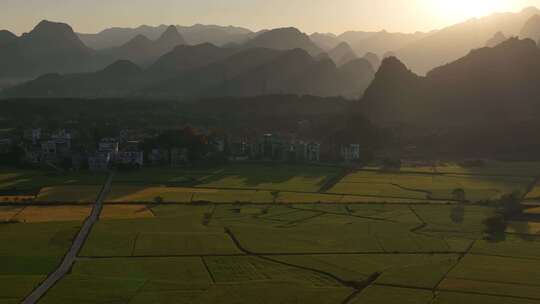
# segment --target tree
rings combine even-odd
[[[495,215],[488,218],[483,221],[484,227],[485,225],[484,232],[488,235],[490,239],[495,240],[499,239],[504,238],[504,234],[507,228],[507,224],[505,218],[502,214],[495,214]]]
[[[521,202],[521,195],[518,191],[512,192],[514,193],[503,195],[500,200],[499,205],[500,211],[505,218],[510,218],[522,214],[524,208]]]
[[[158,204],[162,204],[164,200],[163,199],[161,196],[156,196],[154,199],[154,203]]]
[[[463,204],[457,204],[451,211],[450,217],[452,221],[452,222],[458,224],[463,223],[465,215],[465,208]]]
[[[461,188],[457,188],[452,191],[452,195],[453,199],[460,202],[464,202],[466,199],[466,197],[465,190]]]

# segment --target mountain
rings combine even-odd
[[[0,69],[0,77],[30,77],[51,72],[68,72],[89,70],[93,68],[92,61],[92,57],[96,54],[93,50],[84,45],[69,25],[62,23],[57,23],[44,20],[37,25],[31,32],[23,34],[20,38],[4,32],[2,40],[6,43],[0,46],[0,63],[2,63],[2,69]]]
[[[363,58],[369,62],[375,70],[378,70],[380,66],[381,62],[380,58],[376,54],[369,52],[365,54]]]
[[[507,40],[507,37],[503,33],[499,31],[490,39],[486,42],[486,47],[494,47]]]
[[[313,56],[315,56],[323,52],[307,35],[294,28],[291,27],[287,28],[279,28],[264,32],[246,42],[243,46],[245,48],[268,48],[280,50],[290,50],[298,48],[304,50]]]
[[[471,19],[465,22],[448,27],[432,33],[425,37],[409,44],[400,49],[394,49],[396,56],[415,72],[422,75],[434,68],[456,60],[466,55],[471,50],[483,47],[488,40],[499,31],[510,37],[519,35],[525,23],[534,15],[540,14],[540,10],[533,8],[527,8],[518,13],[497,13],[486,17]]]
[[[434,69],[424,77],[417,76],[409,70],[396,58],[385,59],[372,84],[365,93],[362,104],[373,119],[383,123],[443,125],[495,125],[499,128],[536,120],[540,111],[540,88],[537,84],[537,80],[540,76],[540,50],[534,41],[512,38],[494,47],[478,49],[470,52],[467,56],[444,66]]]
[[[168,53],[159,58],[154,64],[150,66],[149,71],[154,73],[173,74],[187,71],[202,67],[223,59],[233,54],[235,51],[231,49],[221,48],[209,43],[206,43],[194,46],[184,45],[178,46]]]
[[[428,35],[424,33],[414,33],[410,34],[402,33],[390,33],[384,30],[379,32],[346,32],[337,37],[342,41],[347,42],[357,54],[364,54],[370,52],[377,54],[382,54],[399,49]]]
[[[336,65],[340,66],[353,60],[359,58],[356,54],[352,49],[346,42],[342,42],[334,48],[328,52],[329,57],[333,60]]]
[[[188,43],[193,45],[206,43],[210,43],[219,46],[221,46],[232,43],[239,44],[243,43],[255,35],[251,30],[245,28],[232,26],[204,25],[200,24],[196,24],[192,26],[177,26],[179,31],[185,38]]]
[[[16,35],[6,30],[0,30],[0,47],[6,45],[10,44],[15,42],[18,38]]]
[[[315,59],[302,49],[282,50],[263,48],[253,48],[242,50],[233,50],[205,44],[197,46],[180,46],[162,57],[146,71],[128,61],[119,61],[96,73],[83,73],[66,75],[50,74],[18,86],[3,91],[5,97],[82,97],[86,98],[113,97],[198,99],[209,97],[236,96],[254,96],[268,94],[289,94],[329,96],[343,96],[351,98],[359,98],[375,75],[370,63],[362,59],[353,60],[339,68],[329,59]]]
[[[106,97],[121,97],[126,95],[137,87],[145,84],[146,80],[143,76],[143,70],[132,62],[123,60],[114,63],[102,70],[94,73],[85,73],[64,75],[56,74],[46,74],[34,80],[12,88],[7,89],[6,93],[12,96],[23,96],[31,98],[60,98],[89,97],[93,98]]]
[[[239,27],[228,26],[206,25],[197,24],[192,26],[176,26],[179,33],[185,39],[187,44],[195,45],[205,43],[211,43],[217,45],[222,45],[230,43],[243,43],[253,34],[250,30]],[[123,45],[137,36],[142,35],[151,40],[157,40],[168,28],[166,25],[152,26],[143,25],[136,28],[114,28],[106,29],[96,34],[78,34],[82,41],[87,45],[98,50],[103,49],[107,49]]]
[[[341,42],[337,36],[331,33],[314,33],[308,37],[310,37],[310,38],[318,47],[327,52],[339,45]]]
[[[120,47],[100,51],[100,54],[110,62],[118,60],[128,60],[140,65],[146,66],[152,63],[160,57],[169,52],[179,45],[185,44],[185,41],[174,26],[169,26],[165,32],[163,32],[159,38],[153,41],[142,35],[138,35]]]
[[[526,22],[520,33],[519,37],[522,38],[527,38],[531,39],[535,41],[539,41],[540,39],[540,15],[534,15]]]

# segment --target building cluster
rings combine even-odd
[[[65,168],[82,169],[87,168],[92,171],[104,171],[114,167],[138,168],[146,164],[178,167],[190,165],[190,160],[193,154],[190,146],[174,146],[157,141],[153,141],[158,135],[145,137],[130,135],[128,131],[121,131],[117,137],[100,138],[95,142],[83,141],[77,131],[62,129],[51,132],[36,128],[24,130],[21,140],[10,138],[0,138],[0,155],[8,153],[13,146],[19,147],[22,154],[20,158],[27,164],[55,166]],[[306,162],[311,163],[325,161],[335,161],[354,162],[361,158],[360,144],[350,144],[328,147],[320,142],[275,134],[261,134],[253,136],[205,136],[204,151],[198,151],[200,159],[211,158],[216,156],[231,161],[267,161],[290,162]]]
[[[144,153],[138,149],[139,141],[128,141],[111,138],[105,138],[96,143],[88,143],[81,140],[80,136],[77,131],[63,129],[51,132],[45,131],[39,128],[34,128],[23,131],[22,139],[18,145],[21,149],[22,153],[21,158],[24,163],[35,165],[43,165],[65,167],[77,169],[87,168],[93,171],[100,171],[107,170],[113,166],[122,165],[137,167],[143,166],[144,160]],[[11,140],[11,145],[15,144],[15,141]]]
[[[229,142],[229,159],[237,161],[246,160],[263,160],[286,161],[309,162],[319,162],[322,160],[333,160],[349,162],[360,160],[361,156],[360,144],[350,144],[340,145],[337,149],[333,146],[326,146],[320,142],[309,140],[299,139],[273,134],[264,134],[253,138],[249,137],[232,138]]]

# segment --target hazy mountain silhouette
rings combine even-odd
[[[128,60],[143,66],[151,64],[160,57],[169,52],[179,45],[187,44],[174,26],[169,26],[165,32],[163,32],[159,38],[153,41],[142,35],[138,35],[120,47],[100,51],[100,54],[110,62],[117,60]]]
[[[10,44],[15,42],[18,38],[16,35],[6,30],[0,30],[0,46],[2,46]]]
[[[503,33],[499,31],[493,37],[487,41],[485,46],[488,47],[493,47],[498,45],[503,42],[507,40],[507,38]]]
[[[520,33],[520,38],[527,38],[532,39],[535,41],[539,41],[540,39],[540,15],[534,15],[526,22]]]
[[[268,48],[280,50],[290,50],[298,48],[304,50],[313,56],[315,56],[323,52],[307,35],[292,27],[287,28],[279,28],[264,32],[247,41],[243,46],[246,48]]]
[[[342,42],[334,48],[328,52],[329,57],[333,60],[336,65],[340,66],[353,60],[358,58],[358,56],[346,42]]]
[[[498,13],[482,18],[475,18],[443,29],[430,34],[428,36],[407,45],[400,49],[395,49],[397,57],[405,63],[416,73],[423,74],[436,67],[458,59],[459,58],[466,55],[470,50],[485,46],[486,42],[496,33],[500,31],[509,36],[517,36],[520,32],[527,21],[534,15],[540,14],[540,10],[532,7],[523,10],[518,13]]]
[[[363,58],[367,60],[371,64],[375,71],[379,69],[381,62],[380,58],[375,53],[369,52],[365,54]]]
[[[419,77],[407,69],[404,64],[394,57],[385,59],[373,82],[366,92],[361,104],[377,122],[388,123],[453,125],[494,124],[501,126],[535,120],[540,111],[540,88],[537,84],[537,80],[540,76],[540,51],[534,41],[512,38],[492,48],[483,48],[472,51],[466,56],[456,61],[433,70],[424,77]]]
[[[158,59],[154,64],[150,66],[149,71],[156,73],[160,73],[171,74],[183,72],[208,65],[212,63],[223,59],[231,55],[236,51],[232,49],[221,48],[209,43],[206,43],[194,46],[184,45],[178,46],[168,53]]]
[[[373,69],[367,60],[359,59],[353,60],[339,68],[329,59],[316,60],[303,49],[279,50],[263,48],[254,48],[242,50],[233,50],[205,44],[197,46],[180,46],[162,57],[148,69],[144,71],[130,61],[119,61],[99,72],[67,75],[48,75],[4,91],[5,95],[11,97],[116,97],[127,96],[147,98],[157,97],[190,99],[206,97],[233,96],[252,96],[278,93],[307,94],[325,96],[336,96],[340,95],[352,98],[359,98],[374,76]]]
[[[313,34],[309,36],[310,38],[318,47],[327,52],[331,50],[336,47],[336,46],[342,42],[335,34],[329,33],[313,33]]]
[[[2,67],[0,70],[0,77],[7,77],[14,76],[23,77],[30,77],[50,72],[69,72],[89,70],[93,67],[91,58],[96,54],[93,50],[84,45],[75,34],[69,25],[62,23],[56,23],[48,21],[41,21],[31,32],[26,33],[19,37],[4,32],[2,41],[6,42],[0,45],[0,62]]]
[[[384,30],[379,32],[346,32],[339,36],[339,39],[348,43],[357,54],[364,54],[370,52],[377,54],[383,54],[389,51],[393,51],[401,48],[428,35],[424,33],[415,33],[411,34],[399,33],[390,33]]]
[[[43,98],[62,97],[74,98],[79,97],[89,97],[93,98],[104,97],[120,97],[124,96],[138,87],[147,84],[148,79],[144,77],[142,69],[130,61],[123,60],[114,63],[102,70],[94,73],[86,73],[62,75],[58,74],[48,74],[31,81],[7,90],[8,95]]]
[[[178,31],[188,44],[194,44],[211,43],[217,45],[222,45],[230,43],[243,43],[255,33],[247,29],[239,27],[228,26],[206,25],[197,24],[192,26],[176,26]],[[142,35],[151,40],[157,40],[168,28],[166,25],[152,26],[143,25],[136,28],[113,28],[107,29],[95,34],[78,34],[82,41],[87,45],[95,49],[106,49],[120,46],[125,44],[134,38],[138,35]]]

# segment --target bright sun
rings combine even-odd
[[[454,21],[475,17],[479,17],[491,14],[491,13],[498,12],[507,11],[512,9],[511,1],[505,0],[428,0],[429,5],[431,5],[431,9],[440,17]]]

